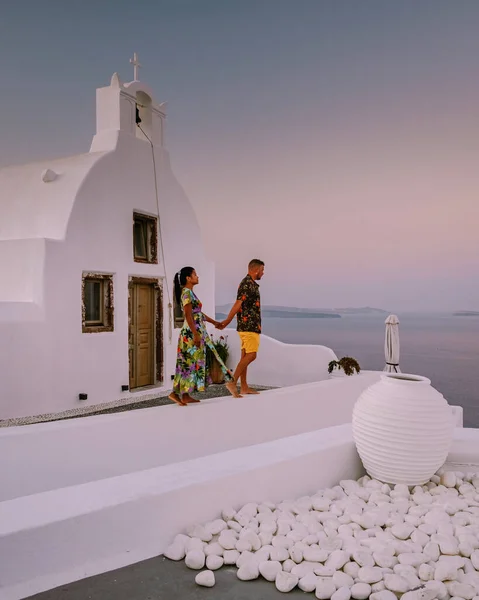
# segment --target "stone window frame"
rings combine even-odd
[[[113,274],[109,274],[93,272],[83,272],[82,277],[82,333],[91,333],[114,332],[114,293]],[[85,287],[86,280],[101,281],[103,284],[102,288],[103,294],[103,307],[104,323],[101,325],[94,324],[90,325],[86,320]]]
[[[133,256],[134,262],[146,264],[158,264],[158,217],[136,211],[133,211],[133,223],[132,227],[133,235]],[[148,229],[147,250],[147,257],[145,258],[136,256],[135,239],[135,225],[137,221],[141,221],[145,222]]]

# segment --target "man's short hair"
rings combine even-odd
[[[262,267],[260,266],[264,266],[265,263],[262,260],[258,259],[252,259],[249,263],[248,265],[248,269],[252,269]]]

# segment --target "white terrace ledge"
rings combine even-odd
[[[0,429],[0,501],[26,495],[116,476],[238,448],[254,445],[350,422],[354,403],[363,390],[380,378],[380,372],[364,372],[357,376],[338,378],[263,392],[259,395],[235,399],[228,397],[210,399],[196,405],[181,408],[175,405],[26,426]],[[462,409],[454,406],[456,426],[462,426]]]

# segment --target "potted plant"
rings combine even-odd
[[[347,356],[338,360],[334,360],[329,362],[328,368],[328,372],[331,376],[335,377],[340,376],[350,376],[354,374],[359,374],[361,369],[359,364],[356,359]]]
[[[218,384],[223,383],[224,379],[224,376],[220,366],[213,352],[207,347],[207,352],[206,357],[207,363],[207,367],[213,383]],[[211,334],[210,338],[221,360],[226,364],[229,356],[229,347],[227,343],[227,336],[221,336],[216,340]]]

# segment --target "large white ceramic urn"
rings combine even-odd
[[[386,483],[412,485],[423,485],[444,464],[450,448],[454,425],[451,408],[441,393],[432,387],[429,379],[415,375],[389,373],[381,375],[381,380],[368,388],[361,395],[354,406],[352,422],[353,434],[357,450],[367,473],[372,477]]]

